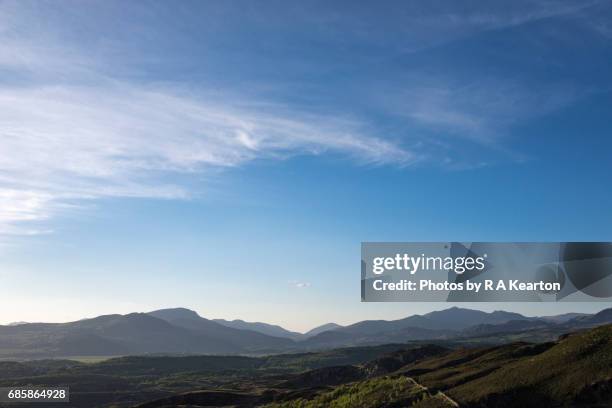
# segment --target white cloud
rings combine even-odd
[[[237,166],[259,158],[277,158],[295,154],[317,154],[328,151],[341,153],[369,163],[410,163],[416,159],[414,154],[382,139],[363,134],[358,123],[292,112],[277,106],[272,113],[269,105],[265,110],[243,103],[239,106],[233,106],[219,99],[206,99],[183,95],[169,90],[107,82],[105,86],[44,86],[29,88],[3,87],[0,96],[0,190],[6,209],[0,212],[0,231],[18,233],[17,223],[43,220],[58,211],[66,200],[93,199],[103,197],[139,197],[182,198],[191,194],[184,186],[165,183],[160,180],[166,175],[204,172],[208,169]]]
[[[303,289],[308,288],[312,285],[311,284],[310,282],[303,282],[292,280],[293,281],[289,281],[289,284],[294,287],[296,288]]]
[[[27,228],[23,229],[15,227],[14,223],[29,221],[39,221],[45,219],[49,216],[48,209],[48,205],[51,198],[49,195],[38,191],[15,190],[0,188],[0,200],[2,204],[0,207],[0,220],[5,221],[0,223],[0,235],[15,234],[21,234],[32,235],[42,233],[42,230]]]

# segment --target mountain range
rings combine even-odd
[[[488,312],[454,307],[445,310],[393,320],[368,320],[345,326],[334,324],[323,325],[303,334],[289,331],[281,327],[263,323],[251,323],[240,320],[231,321],[205,319],[192,310],[181,308],[157,310],[152,312],[109,315],[67,323],[30,323],[0,326],[0,358],[36,358],[82,356],[113,356],[143,354],[260,354],[327,349],[337,347],[394,343],[425,340],[499,342],[500,336],[511,334],[525,340],[536,339],[544,341],[576,329],[592,327],[612,322],[612,308],[593,314],[570,314],[542,317],[527,317],[517,313],[502,311]]]
[[[229,321],[222,319],[214,319],[214,322],[216,322],[227,327],[244,330],[250,330],[271,336],[286,338],[294,340],[303,340],[329,330],[333,330],[342,327],[335,323],[328,323],[314,328],[305,333],[300,333],[287,330],[280,326],[259,322],[248,322],[238,319]]]

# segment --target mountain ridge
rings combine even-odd
[[[261,322],[249,322],[239,319],[230,320],[220,319],[213,319],[213,321],[228,327],[240,329],[250,330],[276,337],[281,337],[296,340],[301,339],[304,335],[304,334],[287,330],[280,326]]]
[[[226,326],[216,321],[202,317],[195,311],[183,308],[162,309],[145,313],[114,314],[65,323],[30,323],[13,326],[0,326],[0,358],[36,358],[82,356],[108,356],[150,354],[222,354],[239,355],[310,351],[350,346],[402,343],[413,341],[466,341],[475,338],[479,341],[492,343],[499,342],[503,336],[517,335],[526,341],[546,341],[564,333],[578,329],[591,327],[612,322],[612,307],[591,315],[562,316],[557,319],[526,317],[516,313],[502,311],[488,312],[454,307],[447,309],[395,320],[368,320],[345,326],[330,324],[319,327],[320,332],[310,337],[303,335],[295,339],[273,336],[254,330]]]

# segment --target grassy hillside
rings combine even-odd
[[[612,399],[612,324],[566,336],[556,342],[538,344],[514,343],[502,346],[456,350],[452,353],[405,366],[397,372],[412,377],[429,388],[441,390],[465,406],[516,406],[517,400],[524,406],[558,406],[578,404],[601,404]]]
[[[518,397],[529,401],[529,405],[535,406],[539,400],[541,404],[560,405],[568,401],[579,403],[598,403],[598,391],[609,391],[612,384],[612,326],[609,325],[569,336],[540,354],[523,358],[505,365],[488,375],[458,386],[448,393],[464,403],[490,403],[494,402],[498,405],[511,405]]]
[[[343,408],[366,407],[401,407],[410,406],[431,407],[453,407],[452,403],[438,395],[432,396],[426,388],[418,384],[412,379],[405,377],[381,377],[337,387],[332,391],[323,393],[310,400],[302,399],[279,403],[274,403],[264,406],[268,408]]]

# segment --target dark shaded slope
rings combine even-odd
[[[243,320],[237,319],[231,321],[222,319],[213,319],[213,321],[227,327],[243,330],[248,330],[275,337],[286,338],[294,340],[298,340],[304,336],[303,334],[287,330],[280,326],[261,322],[247,322]]]
[[[293,346],[294,342],[287,338],[275,337],[249,330],[245,330],[228,327],[214,321],[203,318],[193,311],[186,309],[179,308],[177,309],[166,309],[150,312],[149,315],[159,318],[173,325],[193,332],[228,345],[234,349],[246,351],[281,351]]]
[[[476,325],[495,325],[504,324],[511,321],[529,321],[530,319],[516,313],[497,311],[489,313],[480,311],[454,307],[446,310],[432,312],[424,315],[414,315],[403,319],[387,321],[383,320],[376,320],[364,321],[329,331],[323,332],[300,343],[304,347],[337,347],[343,344],[355,345],[362,344],[380,344],[392,342],[403,342],[412,340],[443,339],[461,335],[460,331]]]
[[[345,328],[324,332],[304,341],[299,343],[299,346],[312,349],[321,348],[330,348],[346,346],[383,344],[388,343],[404,343],[408,341],[421,340],[448,339],[457,333],[445,330],[437,330],[415,327],[399,327],[391,329],[383,324],[381,320],[376,322],[365,322],[356,329],[349,329]]]
[[[555,327],[554,323],[544,320],[535,319],[531,320],[513,320],[500,324],[482,324],[470,327],[460,332],[462,336],[470,337],[488,335],[499,333],[505,333],[518,332],[537,329],[547,329]]]
[[[612,401],[611,385],[612,377],[612,326],[608,325],[562,337],[558,342],[538,344],[515,343],[497,347],[459,350],[444,356],[409,365],[399,371],[405,375],[411,376],[429,388],[440,389],[464,406],[530,407],[551,406],[577,406],[581,404],[596,406],[608,406]]]
[[[490,375],[462,385],[450,391],[450,395],[468,404],[486,404],[500,406],[516,406],[517,400],[522,402],[522,406],[565,405],[608,403],[612,402],[612,326],[608,325],[566,337],[550,348],[530,358],[524,358],[501,367]]]
[[[252,333],[226,328],[213,322],[212,325],[200,324],[193,328],[177,325],[150,315],[141,313],[133,313],[126,315],[108,315],[74,322],[58,324],[28,324],[16,326],[0,326],[0,357],[14,357],[31,358],[73,356],[106,356],[153,353],[231,353],[244,352],[247,345],[264,346],[269,339],[271,347],[279,346],[279,340],[257,333]]]
[[[612,324],[612,308],[608,308],[601,311],[593,315],[580,316],[567,322],[568,325],[581,326],[586,326],[606,324]]]

